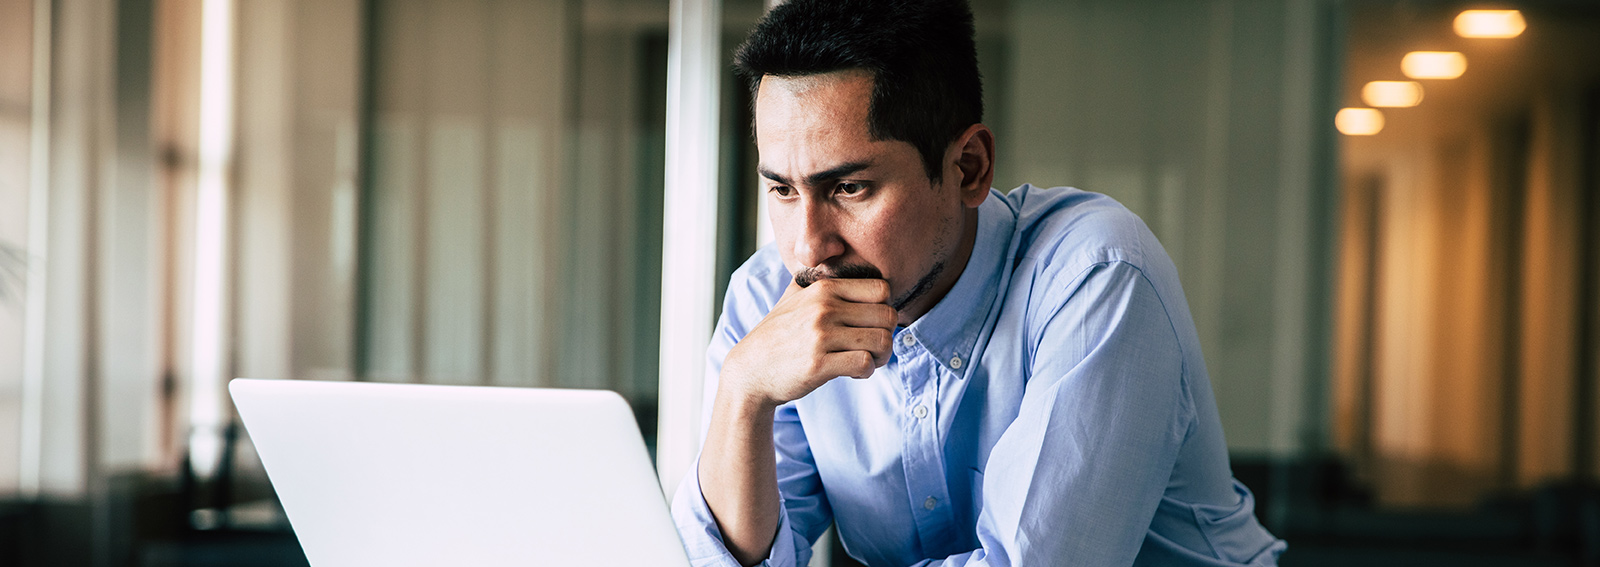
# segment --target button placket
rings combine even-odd
[[[937,420],[931,419],[935,414],[933,401],[928,398],[938,380],[927,380],[907,398],[911,407],[910,416],[913,420],[908,430],[907,446],[908,484],[912,505],[921,509],[914,515],[920,538],[924,546],[935,546],[936,542],[949,537],[951,511],[945,502],[946,496],[944,473],[940,447],[937,441]],[[935,375],[940,361],[930,356],[924,359],[924,371]]]

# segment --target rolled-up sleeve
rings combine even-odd
[[[726,548],[722,536],[704,498],[697,474],[688,474],[675,495],[673,503],[673,517],[693,567],[742,567]],[[805,565],[811,555],[808,545],[797,548],[787,510],[780,500],[780,525],[769,556],[761,565],[768,567],[797,567]],[[699,462],[697,458],[692,471],[697,470]]]
[[[780,524],[769,555],[762,565],[770,567],[803,567],[808,563],[812,553],[811,546],[831,521],[832,517],[797,416],[791,404],[779,408],[774,425],[780,505]],[[722,535],[704,497],[698,475],[699,459],[688,474],[675,495],[672,508],[674,519],[692,564],[696,567],[740,567],[726,547]]]
[[[761,564],[771,567],[804,567],[812,554],[811,545],[832,522],[832,517],[805,433],[794,405],[790,403],[777,408],[773,425],[780,504],[780,524],[769,557]],[[741,270],[735,274],[707,354],[702,425],[708,425],[723,362],[731,348],[762,318],[776,298],[756,284],[756,279]],[[698,457],[675,494],[672,506],[673,518],[694,567],[740,567],[726,548],[723,537],[704,497],[698,473]],[[707,427],[701,429],[702,447]]]

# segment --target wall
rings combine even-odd
[[[1461,50],[1468,59],[1468,72],[1456,80],[1423,82],[1426,96],[1418,108],[1386,109],[1387,124],[1379,135],[1343,140],[1345,193],[1334,390],[1334,446],[1356,466],[1357,477],[1373,486],[1379,503],[1389,506],[1469,508],[1492,496],[1593,478],[1595,467],[1579,463],[1594,458],[1595,375],[1593,336],[1596,291],[1583,283],[1600,244],[1589,227],[1597,188],[1593,170],[1598,108],[1592,94],[1600,79],[1593,14],[1527,6],[1528,30],[1519,38],[1463,40],[1447,28],[1456,11],[1447,6],[1419,9],[1373,3],[1352,8],[1350,78],[1344,89],[1350,102],[1366,80],[1386,78],[1405,51],[1421,48]]]
[[[1006,190],[1025,182],[1043,186],[1070,185],[1111,195],[1140,215],[1157,235],[1177,265],[1199,332],[1230,448],[1241,455],[1291,457],[1321,448],[1329,302],[1332,204],[1329,88],[1332,78],[1332,31],[1338,23],[1329,4],[1308,1],[1262,2],[1051,2],[1022,0],[1009,6],[1009,46],[1002,87],[990,87],[992,107],[1002,109],[996,186]]]

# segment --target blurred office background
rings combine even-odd
[[[685,453],[697,392],[671,360],[686,327],[708,329],[728,274],[764,240],[746,93],[727,68],[728,55],[767,6],[755,0],[0,0],[0,565],[304,565],[304,560],[223,391],[228,377],[609,388],[627,396],[665,464]],[[1600,5],[1582,0],[1528,0],[1489,6],[1439,0],[974,0],[990,125],[999,139],[997,187],[1068,184],[1112,195],[1143,217],[1177,262],[1202,340],[1238,476],[1257,492],[1261,520],[1291,543],[1284,565],[1600,565]],[[851,565],[841,549],[824,540],[816,565]],[[689,305],[688,327],[662,312]],[[681,267],[704,267],[705,279],[678,277]]]

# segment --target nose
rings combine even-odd
[[[834,211],[825,203],[805,198],[800,216],[800,221],[794,244],[794,257],[806,267],[816,267],[844,253],[845,249],[844,243],[838,232]]]

